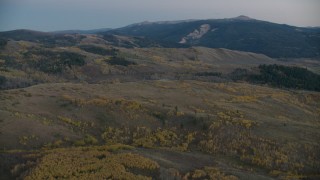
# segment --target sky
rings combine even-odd
[[[0,0],[0,31],[4,31],[18,29],[29,29],[43,31],[70,30],[80,30],[104,28],[116,28],[144,21],[161,21],[174,20],[197,19],[212,19],[229,18],[244,15],[257,19],[283,24],[287,24],[297,26],[320,26],[320,0]]]

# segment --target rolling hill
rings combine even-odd
[[[18,30],[8,31],[4,32],[0,32],[0,39],[6,40],[25,41],[33,42],[38,43],[43,43],[41,44],[47,47],[60,46],[70,46],[79,43],[79,40],[85,36],[83,36],[79,34],[75,34],[73,35],[56,33],[44,32],[37,31],[24,29],[20,29]]]

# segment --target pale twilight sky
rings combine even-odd
[[[74,29],[115,28],[147,20],[151,21],[178,20],[191,19],[210,19],[235,17],[239,15],[246,15],[256,19],[264,20],[278,23],[299,26],[320,26],[320,0],[0,0],[0,31],[19,29],[29,29],[47,31]]]

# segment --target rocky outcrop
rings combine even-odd
[[[183,37],[179,43],[184,44],[188,42],[190,40],[194,40],[199,39],[208,32],[211,28],[209,24],[204,24],[200,26],[199,29],[196,29],[185,37]]]

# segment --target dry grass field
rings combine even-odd
[[[156,80],[150,81],[129,82],[108,84],[82,84],[66,83],[44,84],[34,86],[27,88],[1,91],[1,130],[0,143],[4,152],[17,149],[23,149],[32,150],[74,146],[85,146],[121,143],[144,148],[158,149],[161,155],[162,151],[185,152],[193,152],[195,157],[202,156],[202,153],[220,157],[230,157],[223,160],[227,167],[218,167],[223,169],[234,168],[244,163],[244,168],[251,169],[255,173],[259,172],[264,176],[276,177],[280,175],[311,176],[318,174],[319,160],[318,150],[320,134],[318,130],[320,126],[320,93],[303,91],[291,91],[241,83],[215,83],[191,81]],[[148,150],[139,150],[140,154],[160,162],[167,160]],[[179,171],[186,169],[180,165],[166,166],[166,168],[175,168]],[[264,171],[255,169],[260,166]],[[263,162],[269,158],[270,162]],[[180,154],[182,159],[185,154]],[[281,163],[277,167],[276,162]]]

